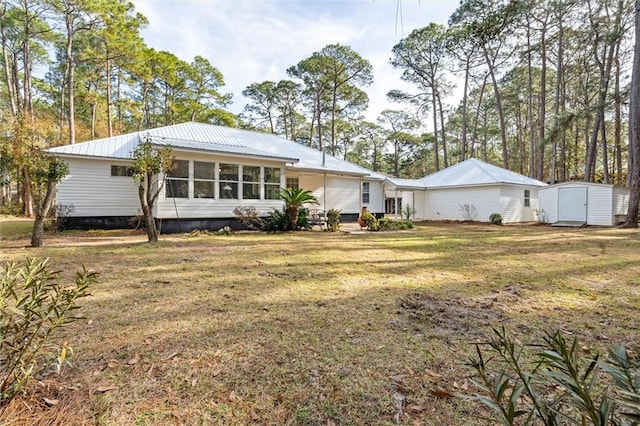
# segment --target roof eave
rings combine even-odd
[[[203,153],[226,157],[248,158],[255,159],[260,159],[273,161],[287,163],[298,163],[300,159],[294,158],[263,155],[242,153],[236,153],[218,150],[200,149],[195,149],[175,147],[167,145],[157,144],[151,144],[155,147],[169,147],[172,151],[190,153]]]

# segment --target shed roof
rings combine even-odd
[[[131,159],[133,150],[147,134],[155,145],[168,146],[176,150],[192,150],[210,153],[227,154],[279,160],[291,164],[290,168],[359,176],[368,176],[379,179],[378,175],[364,168],[273,134],[245,130],[196,122],[189,122],[158,128],[49,149],[52,153],[63,156],[75,156],[124,159]]]
[[[548,184],[525,176],[481,161],[475,158],[471,158],[420,179],[423,185],[427,188],[438,188],[503,184],[508,184],[543,187]]]

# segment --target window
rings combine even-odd
[[[219,191],[221,199],[238,199],[239,170],[239,166],[230,164],[220,164],[219,179]]]
[[[189,198],[189,193],[188,189],[189,185],[189,161],[185,160],[175,160],[174,164],[176,168],[167,174],[166,181],[166,198]]]
[[[279,199],[280,189],[281,176],[281,172],[280,168],[273,168],[265,167],[264,170],[265,199]],[[296,180],[296,188],[297,186],[297,177]],[[289,181],[289,178],[286,180]]]
[[[524,207],[530,207],[530,190],[524,190]]]
[[[368,182],[362,182],[362,203],[365,204],[369,204],[370,202],[370,183]]]
[[[194,198],[215,198],[215,163],[203,162],[194,161]]]
[[[299,178],[295,177],[287,177],[286,180],[286,188],[294,189],[298,189],[299,187]]]
[[[111,165],[111,176],[120,176],[129,177],[133,176],[134,172],[134,168],[129,166],[115,165]]]
[[[243,166],[243,196],[242,194],[243,199],[260,199],[260,167],[256,166]]]

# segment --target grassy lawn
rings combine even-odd
[[[0,216],[0,240],[18,239],[19,238],[30,237],[33,229],[33,219],[25,219],[5,216],[7,217]]]
[[[425,224],[410,232],[357,234],[311,232],[274,235],[241,232],[233,236],[163,235],[159,244],[150,247],[142,234],[130,232],[63,233],[46,237],[44,248],[24,250],[27,240],[0,240],[0,261],[22,261],[26,256],[49,257],[52,265],[70,279],[82,263],[101,275],[89,298],[82,300],[82,319],[59,336],[59,342],[68,341],[74,350],[73,366],[58,377],[43,379],[26,401],[33,409],[43,395],[61,401],[54,407],[32,411],[57,419],[53,424],[152,425],[178,424],[369,425],[395,424],[398,418],[405,425],[480,425],[481,406],[458,395],[474,393],[466,362],[474,352],[473,342],[481,341],[492,327],[506,326],[523,342],[538,338],[545,330],[558,329],[579,337],[584,353],[603,351],[617,342],[637,347],[640,343],[640,235],[637,230],[595,228],[567,229],[533,226],[498,226],[454,224]],[[22,424],[5,417],[1,424]],[[397,401],[404,400],[401,413]]]

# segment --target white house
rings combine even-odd
[[[566,182],[548,186],[539,190],[539,202],[540,212],[543,217],[544,221],[552,224],[573,226],[586,225],[613,226],[623,221],[626,216],[630,193],[629,189],[608,184],[603,184],[583,182]]]
[[[504,223],[529,222],[537,220],[536,213],[538,206],[538,190],[548,184],[472,158],[427,176],[417,181],[389,178],[385,181],[387,197],[394,197],[398,200],[395,204],[410,204],[415,211],[415,219],[432,220],[473,220],[488,222],[491,214],[500,213]]]
[[[64,226],[79,228],[111,228],[127,226],[130,221],[141,213],[136,187],[132,178],[132,154],[136,146],[145,138],[149,138],[155,147],[170,147],[176,158],[176,169],[167,176],[160,176],[159,180],[165,180],[165,186],[156,204],[154,213],[163,232],[185,231],[196,228],[217,229],[225,225],[235,225],[233,210],[239,205],[255,207],[260,214],[265,216],[274,208],[281,208],[283,204],[277,196],[281,187],[298,187],[312,191],[318,199],[320,210],[341,209],[343,221],[355,221],[365,204],[373,213],[382,214],[384,201],[382,186],[383,176],[358,166],[274,135],[200,123],[191,122],[55,148],[49,151],[68,163],[70,172],[58,186],[57,204],[71,207]]]
[[[69,212],[64,221],[66,227],[81,228],[113,228],[126,226],[141,213],[136,187],[132,178],[133,151],[142,140],[148,137],[155,147],[170,147],[176,159],[176,169],[166,176],[158,176],[158,184],[164,182],[164,188],[156,202],[154,214],[162,232],[187,231],[193,229],[217,229],[226,225],[237,225],[232,211],[238,206],[253,206],[263,216],[284,204],[277,197],[281,187],[298,187],[312,191],[319,201],[320,210],[340,209],[343,221],[355,221],[364,206],[378,216],[388,213],[400,213],[402,206],[412,206],[417,220],[465,220],[461,206],[472,207],[474,221],[488,221],[491,213],[501,213],[504,223],[535,221],[534,212],[538,205],[538,189],[546,184],[474,159],[470,159],[420,179],[405,179],[391,178],[275,135],[192,122],[49,149],[68,163],[70,172],[59,185],[57,203],[68,207]]]

